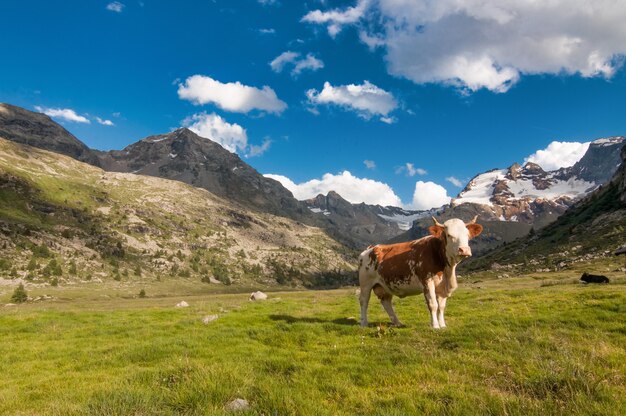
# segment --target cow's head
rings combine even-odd
[[[450,219],[441,224],[433,217],[434,225],[429,228],[429,232],[434,236],[443,240],[445,244],[446,253],[446,257],[452,260],[456,263],[464,258],[472,255],[469,245],[469,239],[476,237],[482,232],[483,228],[480,224],[476,224],[477,215],[473,220],[466,224],[461,219]]]

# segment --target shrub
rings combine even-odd
[[[9,260],[7,259],[2,258],[1,260],[0,258],[0,270],[8,270],[11,268],[11,264]]]
[[[34,255],[32,256],[28,264],[27,269],[29,271],[33,271],[37,269],[38,267],[38,265]]]
[[[23,285],[24,284],[20,284],[14,291],[12,295],[11,300],[13,303],[23,303],[27,301],[28,297],[27,293]]]
[[[56,277],[52,279],[50,283],[51,286],[56,287],[58,286],[59,282],[58,277],[57,279]]]
[[[139,298],[146,298],[146,294],[145,289],[141,289],[138,295]]]
[[[68,272],[70,275],[75,276],[77,273],[77,268],[76,264],[74,260],[72,260],[69,267]]]

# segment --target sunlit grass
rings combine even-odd
[[[448,304],[448,328],[439,332],[430,329],[422,298],[395,299],[396,309],[408,328],[393,329],[376,327],[387,320],[382,308],[373,301],[370,307],[371,326],[362,330],[358,325],[358,303],[353,290],[271,293],[269,302],[248,302],[246,294],[208,294],[128,300],[117,296],[88,300],[79,288],[67,291],[65,299],[0,309],[0,414],[221,414],[227,402],[239,397],[251,402],[250,414],[621,414],[626,405],[626,291],[622,284],[594,287],[569,284],[541,287],[541,282],[525,278],[472,284],[465,282]],[[219,319],[205,326],[200,320],[207,314],[219,314]],[[180,310],[173,306],[183,298],[192,306]],[[159,292],[156,286],[147,290],[149,296]]]

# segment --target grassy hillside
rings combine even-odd
[[[213,295],[190,294],[170,282],[154,282],[146,299],[123,298],[101,285],[32,289],[31,295],[52,294],[55,300],[0,308],[0,371],[7,376],[0,378],[0,414],[175,415],[211,415],[227,413],[224,405],[239,397],[250,402],[250,409],[242,414],[318,415],[497,414],[520,415],[621,415],[626,407],[626,327],[623,317],[626,312],[626,280],[611,272],[612,284],[594,287],[575,284],[564,273],[546,273],[542,281],[526,275],[514,280],[464,281],[447,306],[448,329],[433,332],[428,326],[427,310],[420,298],[395,299],[396,309],[408,328],[386,328],[387,316],[375,300],[370,308],[371,327],[358,327],[358,302],[353,290],[271,293],[268,302],[248,302],[246,294]],[[201,319],[212,313],[219,317],[205,326]],[[184,298],[191,306],[182,310],[173,306]],[[613,268],[601,260],[595,268]],[[8,291],[0,295],[1,303],[8,301]]]
[[[0,139],[0,278],[19,279],[38,284],[53,285],[92,281],[152,281],[156,279],[189,279],[196,281],[244,284],[284,285],[289,286],[334,284],[353,277],[351,262],[355,255],[317,229],[284,218],[251,212],[242,207],[228,203],[204,190],[191,187],[179,182],[138,175],[106,172],[68,157]]]

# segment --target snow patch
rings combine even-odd
[[[452,205],[457,206],[466,203],[473,203],[491,206],[493,206],[493,204],[490,200],[493,195],[496,180],[503,180],[508,171],[505,169],[491,171],[477,176],[468,185],[468,189],[459,194],[458,198],[452,200]]]
[[[173,153],[169,153],[169,157],[173,159],[177,157],[178,155]]]
[[[414,214],[410,214],[404,210],[403,214],[388,215],[376,214],[381,218],[385,220],[396,224],[400,230],[404,231],[409,230],[412,226],[413,222],[418,219],[427,216],[430,211],[427,211]]]
[[[554,200],[564,196],[574,199],[578,198],[586,194],[596,187],[595,183],[589,182],[575,178],[571,178],[567,181],[559,180],[554,181],[547,189],[540,190],[535,188],[532,180],[507,181],[507,185],[514,197],[509,199],[519,199],[526,198]]]
[[[168,139],[171,137],[163,137],[165,138],[155,139],[154,139],[149,142],[154,143],[155,143],[163,141]]]
[[[322,214],[327,216],[331,214],[328,210],[323,210],[319,208],[315,207],[309,207],[310,210],[314,213],[322,213]]]
[[[611,137],[607,138],[604,138],[598,139],[592,142],[591,144],[593,144],[604,147],[609,146],[616,144],[622,143],[625,139],[622,137]]]

